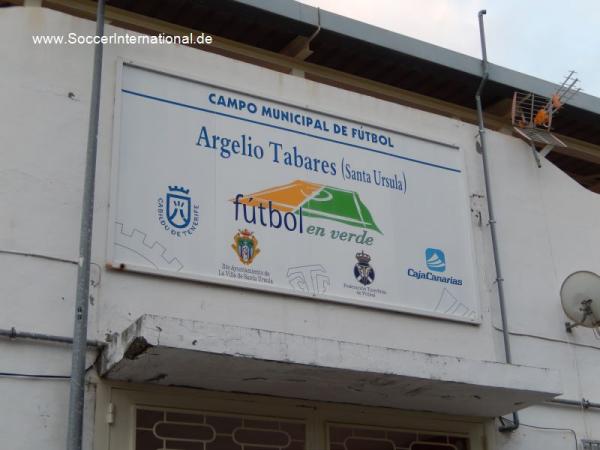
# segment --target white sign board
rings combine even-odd
[[[191,279],[359,305],[478,322],[480,318],[475,284],[469,214],[462,153],[459,148],[276,101],[124,64],[117,103],[115,142],[110,260],[115,267]],[[383,101],[380,108],[393,108]],[[411,124],[399,124],[408,130]]]

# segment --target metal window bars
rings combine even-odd
[[[600,441],[596,440],[582,440],[581,443],[582,441],[583,450],[600,450]]]

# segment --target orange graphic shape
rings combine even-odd
[[[291,183],[285,185],[277,186],[245,196],[239,200],[239,203],[257,207],[261,205],[267,209],[270,201],[272,203],[272,208],[282,212],[292,212],[297,209],[316,193],[324,187],[323,185],[308,182],[300,180],[296,180]]]

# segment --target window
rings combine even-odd
[[[484,425],[487,419],[481,419],[350,405],[301,400],[150,385],[127,385],[102,382],[97,385],[96,417],[94,434],[95,450],[484,450]],[[600,450],[590,446],[589,450]]]

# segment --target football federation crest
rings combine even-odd
[[[246,229],[237,231],[238,232],[234,237],[234,242],[231,246],[238,256],[241,262],[246,265],[250,265],[256,256],[260,253],[260,249],[258,247],[258,242],[253,232]]]
[[[354,275],[357,281],[365,286],[369,285],[374,282],[375,276],[374,268],[370,266],[371,257],[362,251],[356,254],[356,258],[358,262],[354,265]]]
[[[178,229],[186,228],[190,224],[191,218],[191,199],[188,195],[190,191],[182,187],[174,186],[169,186],[169,191],[166,195],[166,217],[170,225]]]

